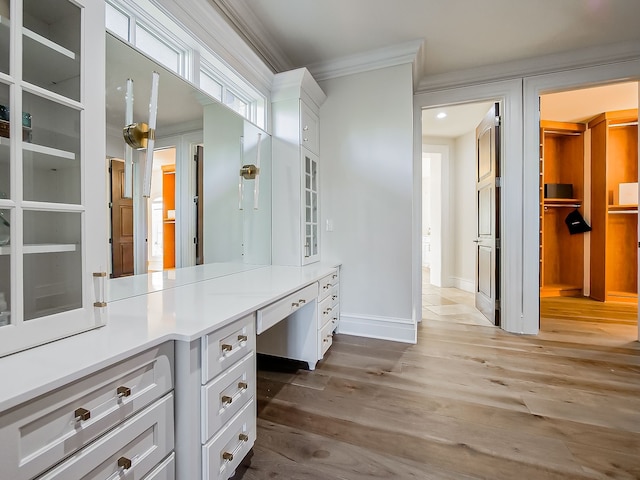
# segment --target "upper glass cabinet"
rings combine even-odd
[[[23,80],[29,83],[77,101],[80,101],[80,54],[81,16],[82,8],[68,0],[23,0],[22,57]]]
[[[101,325],[103,304],[99,283],[106,266],[104,243],[105,234],[104,125],[104,3],[96,0],[14,0],[10,12],[8,0],[0,0],[0,74],[0,121],[0,356],[8,354]],[[10,46],[16,54],[9,57]]]

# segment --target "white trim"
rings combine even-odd
[[[307,67],[317,81],[321,81],[329,79],[410,63],[415,64],[414,74],[414,78],[418,76],[416,69],[422,67],[423,49],[424,40],[420,39],[394,45],[358,54],[345,56],[328,62],[319,62],[308,65]]]
[[[421,233],[420,228],[421,200],[422,126],[421,114],[423,108],[432,108],[444,105],[501,100],[503,117],[501,169],[503,181],[502,192],[502,214],[501,218],[502,246],[501,269],[500,273],[501,283],[502,328],[513,333],[534,333],[525,331],[522,315],[523,289],[523,256],[522,245],[523,241],[522,196],[523,168],[522,155],[523,151],[522,138],[522,79],[515,79],[425,93],[414,95],[414,170],[412,262],[413,280],[412,284],[413,312],[414,318],[420,318],[421,312]]]
[[[165,14],[184,26],[193,36],[197,38],[229,66],[234,71],[268,98],[273,76],[273,72],[226,21],[219,12],[215,10],[207,0],[192,0],[188,2],[177,2],[173,0],[150,0],[155,4],[161,7]]]
[[[389,317],[367,316],[363,315],[349,314],[341,313],[339,322],[338,333],[364,337],[381,339],[413,344],[417,343],[417,334],[415,322],[411,319],[404,319]]]
[[[519,60],[440,74],[425,77],[420,80],[417,91],[421,93],[446,88],[451,88],[459,86],[468,86],[481,83],[539,75],[597,65],[616,63],[637,58],[640,50],[640,42],[634,41],[607,45],[597,46],[556,54]]]
[[[475,292],[475,280],[471,280],[453,276],[451,278],[454,287],[460,290],[471,293]]]
[[[596,66],[528,78],[524,78],[524,158],[523,207],[524,212],[522,257],[523,267],[523,290],[525,294],[523,300],[524,323],[522,328],[528,333],[537,333],[539,325],[539,286],[538,282],[539,268],[538,254],[539,248],[538,222],[539,196],[539,134],[538,101],[540,94],[608,83],[615,83],[623,81],[640,80],[640,59]]]

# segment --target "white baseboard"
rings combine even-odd
[[[414,322],[410,319],[404,319],[388,317],[382,317],[347,314],[341,312],[338,333],[364,337],[381,339],[399,342],[415,344],[417,341],[417,331]]]
[[[457,277],[451,277],[452,282],[454,287],[461,290],[472,293],[475,291],[475,282],[476,281]]]

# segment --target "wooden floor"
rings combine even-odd
[[[536,479],[640,479],[640,348],[633,308],[578,302],[574,299],[552,299],[543,303],[542,332],[536,337],[511,335],[491,326],[472,308],[473,298],[455,289],[426,289],[423,298],[423,321],[418,330],[418,345],[409,345],[337,334],[325,360],[312,373],[289,364],[258,361],[258,439],[252,452],[233,479]],[[586,319],[577,322],[575,312],[582,312]]]

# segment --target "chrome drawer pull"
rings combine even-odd
[[[327,338],[324,338],[323,341],[324,343],[328,343],[328,342]]]
[[[222,457],[225,460],[229,461],[233,461],[234,456],[233,455],[232,453],[228,452],[223,452]]]
[[[243,433],[242,433],[240,434],[239,435],[239,440],[246,442],[249,440],[249,436]]]
[[[337,279],[338,277],[338,275],[337,274],[333,274],[332,277],[333,279]]]
[[[324,314],[329,314],[332,310],[331,306],[330,308],[329,306],[324,312]]]
[[[129,459],[123,456],[123,457],[118,458],[117,465],[125,470],[128,470],[132,465],[132,461]]]
[[[292,307],[294,307],[294,308],[299,306],[299,303],[297,302],[292,302]]]
[[[91,415],[90,411],[84,408],[79,408],[74,411],[75,420],[78,421],[85,421],[89,419]]]
[[[306,302],[306,300],[305,299],[301,299],[297,302],[299,302],[299,304],[305,304]]]
[[[131,389],[128,387],[125,386],[121,386],[117,388],[117,394],[119,398],[131,396]]]
[[[248,384],[245,382],[239,382],[238,384],[238,388],[241,389],[245,390],[248,389]]]
[[[308,125],[306,125],[303,127],[303,131],[308,131],[309,128]]]
[[[238,335],[238,341],[242,342],[246,342],[248,340],[248,336],[244,335]]]
[[[223,352],[228,352],[232,351],[233,347],[232,345],[228,344],[223,344],[222,343],[221,348]]]
[[[228,396],[222,396],[221,399],[223,406],[226,406],[232,403],[233,399],[232,397]]]
[[[339,297],[337,295],[332,295],[332,300],[335,300]]]
[[[327,284],[324,286],[323,285],[323,290],[326,290],[331,288],[333,286],[329,283]]]

